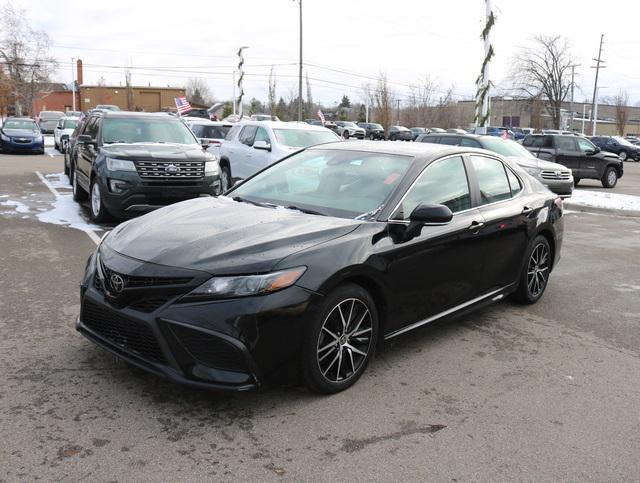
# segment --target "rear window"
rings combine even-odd
[[[200,138],[220,139],[224,139],[231,128],[226,126],[221,126],[203,125],[195,124],[191,126],[191,128],[195,135]]]

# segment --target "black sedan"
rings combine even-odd
[[[332,393],[348,388],[362,375],[379,341],[392,338],[436,320],[447,319],[510,296],[524,304],[536,303],[545,291],[550,273],[559,260],[563,232],[562,201],[510,161],[486,151],[463,147],[368,141],[319,145],[284,158],[219,197],[200,198],[179,203],[122,224],[107,235],[89,259],[81,286],[81,312],[76,328],[90,340],[142,369],[178,382],[214,389],[247,390],[298,376],[314,391]]]

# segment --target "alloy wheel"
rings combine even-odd
[[[101,207],[101,196],[99,184],[95,181],[91,189],[91,206],[92,214],[96,217],[99,215]]]
[[[221,192],[223,193],[227,190],[229,189],[229,177],[228,173],[226,169],[222,169],[221,172],[220,178],[221,186]]]
[[[619,158],[623,161],[625,161],[627,158],[627,153],[624,151],[623,151],[619,154]]]
[[[610,170],[607,176],[607,179],[609,186],[614,186],[617,180],[617,174],[613,169],[611,170]]]
[[[533,250],[528,263],[527,274],[527,284],[530,294],[534,297],[538,297],[544,290],[548,280],[549,270],[549,251],[546,245],[540,242]]]
[[[317,345],[317,363],[324,378],[331,382],[343,382],[351,378],[358,373],[371,349],[373,330],[371,313],[364,302],[354,297],[340,301],[329,313],[322,325]]]

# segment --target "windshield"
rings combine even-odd
[[[483,148],[490,150],[503,156],[508,156],[530,158],[536,158],[528,150],[516,142],[512,140],[488,137],[482,139]]]
[[[278,143],[288,147],[297,147],[301,148],[324,143],[338,141],[339,139],[333,132],[329,131],[312,130],[292,129],[273,129]]]
[[[148,142],[184,144],[196,144],[197,142],[188,127],[178,120],[169,119],[113,118],[106,118],[103,123],[102,139],[104,143],[141,143]]]
[[[346,121],[340,124],[341,127],[349,127],[353,128],[358,127],[355,123]]]
[[[33,130],[37,130],[36,122],[29,120],[7,120],[2,127],[5,129],[16,129]]]
[[[259,202],[264,202],[287,207],[295,206],[333,216],[352,218],[375,210],[385,203],[388,197],[404,176],[412,161],[413,157],[356,151],[324,150],[316,149],[298,153],[272,166],[248,180],[232,191],[231,196],[237,196]]]
[[[64,123],[64,129],[75,129],[78,123],[78,120],[65,120]]]
[[[209,125],[195,124],[190,126],[195,135],[200,138],[215,139],[224,139],[230,129],[230,126],[221,126]]]
[[[624,138],[619,136],[613,136],[613,139],[617,141],[621,145],[634,147],[634,145]]]
[[[381,124],[373,124],[369,125],[372,126],[369,128],[374,129],[378,129],[382,130],[383,128]]]

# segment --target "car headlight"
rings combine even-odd
[[[531,175],[535,177],[538,177],[541,171],[541,169],[532,167],[524,167],[524,170]]]
[[[0,134],[0,136],[3,142],[4,141],[8,142],[10,141],[10,137],[9,137],[4,134]]]
[[[39,134],[34,137],[34,142],[39,142],[43,141],[44,138],[43,137],[41,134]]]
[[[205,175],[215,175],[219,174],[220,170],[218,161],[213,160],[215,161],[206,161],[205,164],[205,169],[204,171]]]
[[[306,271],[306,267],[298,267],[265,274],[241,276],[213,277],[195,289],[184,297],[185,300],[214,299],[221,299],[268,294],[288,287],[294,284],[302,275]]]
[[[127,160],[123,160],[106,157],[106,163],[107,169],[111,171],[136,171],[135,164],[131,161]]]

